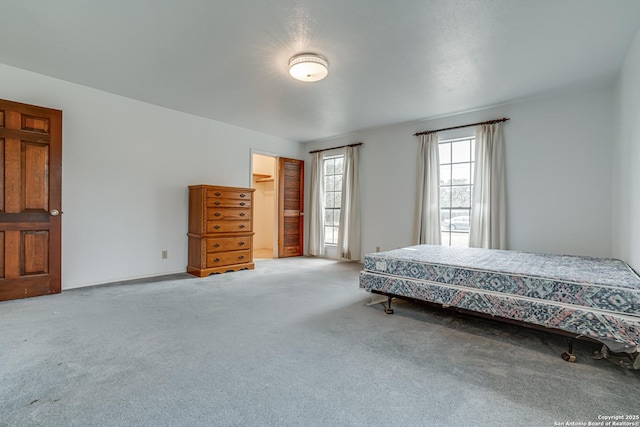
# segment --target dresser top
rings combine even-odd
[[[204,189],[223,190],[221,191],[227,190],[240,191],[253,192],[256,190],[252,188],[235,187],[225,186],[217,186],[211,185],[201,184],[199,185],[191,185],[187,187],[190,189],[196,189],[200,188]]]

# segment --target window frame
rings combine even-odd
[[[342,169],[344,166],[344,153],[337,152],[339,153],[328,153],[323,156],[323,180],[325,184],[323,193],[324,201],[323,215],[324,221],[324,246],[337,246],[337,238],[339,230],[339,219],[341,207],[342,193],[342,189],[343,169],[338,173],[336,173],[335,162],[336,159],[342,159]],[[326,165],[328,161],[334,161],[333,174],[327,174],[327,167]],[[329,177],[333,178],[334,185],[333,190],[328,190],[326,185],[328,176]],[[332,206],[327,206],[327,193],[332,193],[334,197],[330,198],[335,202]],[[332,216],[333,220],[331,224],[326,223],[328,209],[332,211]],[[331,238],[327,239],[328,235],[327,228],[332,229]],[[336,181],[338,176],[340,183],[339,189],[336,189]],[[336,201],[338,202],[338,207],[334,206]]]
[[[440,208],[441,232],[441,245],[445,246],[464,246],[468,247],[468,235],[470,230],[470,226],[465,230],[458,230],[452,229],[452,219],[465,216],[469,218],[470,224],[472,203],[475,167],[475,146],[476,136],[467,136],[443,139],[438,141],[440,155],[444,145],[449,145],[448,162],[443,162],[442,156],[440,156],[439,165],[440,179],[439,186]],[[461,161],[454,158],[454,144],[460,142],[468,142],[468,154],[465,154],[464,160]],[[454,205],[454,195],[456,189],[468,188],[468,195],[462,197],[468,200],[468,204],[462,205]],[[467,182],[455,183],[454,166],[465,166],[465,169]],[[464,238],[457,238],[454,245],[454,234],[467,234],[466,244],[461,244]],[[448,201],[445,207],[442,202],[445,195],[442,189],[448,189]],[[443,174],[443,168],[449,167],[448,174]],[[444,183],[443,175],[448,176],[448,183]],[[448,219],[448,226],[443,222]]]

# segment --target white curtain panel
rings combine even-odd
[[[359,261],[361,254],[360,202],[359,187],[359,146],[345,148],[344,167],[343,173],[341,206],[339,222],[338,247],[338,256],[343,259],[354,261]]]
[[[416,233],[415,244],[426,244],[441,245],[440,206],[440,181],[439,148],[438,137],[436,133],[421,135],[419,148],[417,185],[418,187],[417,202],[416,225]]]
[[[473,247],[493,249],[506,249],[506,181],[504,147],[504,141],[501,123],[477,126],[476,133],[475,168],[470,225],[469,246]]]
[[[320,256],[324,255],[324,183],[323,156],[323,152],[317,152],[313,154],[311,165],[310,198],[309,203],[309,255],[316,256]]]

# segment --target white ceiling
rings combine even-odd
[[[315,140],[371,127],[456,113],[559,90],[613,81],[640,26],[640,0],[132,0],[0,0],[0,63],[10,65],[158,105],[297,141]],[[329,76],[319,83],[304,83],[293,80],[287,73],[288,58],[303,51],[323,54],[330,62]]]

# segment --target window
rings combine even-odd
[[[324,193],[325,201],[324,224],[325,244],[336,245],[337,243],[342,193],[342,184],[344,155],[337,155],[333,156],[328,156],[324,158]]]
[[[470,217],[475,155],[475,137],[462,139],[448,140],[439,143],[440,170],[440,193],[442,244],[448,246],[468,246],[468,240]]]

